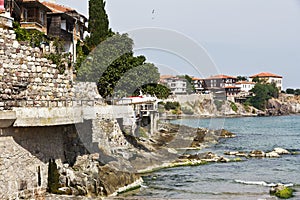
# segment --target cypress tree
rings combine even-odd
[[[88,30],[90,34],[89,43],[89,47],[93,48],[106,39],[110,32],[109,27],[109,23],[108,16],[105,10],[105,1],[103,0],[89,0],[89,11]]]

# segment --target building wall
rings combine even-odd
[[[174,79],[173,81],[172,79],[167,81],[167,86],[172,90],[170,91],[174,94],[183,94],[187,92],[186,90],[187,84],[185,80],[178,80]]]
[[[259,77],[260,80],[264,80],[268,83],[275,83],[277,88],[278,88],[280,92],[283,88],[283,80],[282,78],[272,77]],[[253,81],[253,78],[250,78],[250,81]]]
[[[254,88],[255,84],[237,84],[237,87],[240,87],[242,92],[247,92],[247,93],[252,89]]]
[[[60,35],[61,23],[61,17],[58,15],[51,15],[51,16],[47,18],[48,24],[47,22],[48,26],[48,33],[46,33],[50,36],[58,36]]]

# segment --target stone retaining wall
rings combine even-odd
[[[16,35],[13,30],[8,30],[0,28],[0,110],[8,109],[14,106],[22,106],[26,107],[33,106],[46,106],[47,101],[62,101],[70,99],[74,96],[74,92],[72,76],[72,70],[66,70],[65,74],[60,74],[57,66],[47,59],[43,58],[39,48],[33,48],[26,44],[19,43],[16,39]],[[18,102],[22,102],[22,105],[19,105]]]

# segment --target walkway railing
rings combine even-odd
[[[95,100],[76,100],[70,99],[72,100],[0,100],[0,110],[10,110],[14,107],[47,107],[51,108],[58,107],[71,107],[90,106],[95,106],[96,102]],[[102,102],[100,101],[96,101],[100,103]]]

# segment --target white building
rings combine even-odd
[[[160,77],[160,83],[166,85],[171,90],[172,94],[186,94],[187,92],[187,80],[184,78],[177,77],[168,75],[165,75]]]
[[[280,92],[281,91],[283,87],[283,77],[278,75],[266,72],[264,72],[251,76],[250,77],[250,81],[253,81],[254,78],[258,78],[258,79],[266,82],[267,83],[275,83],[277,88],[278,88]]]
[[[241,92],[247,93],[251,92],[249,91],[254,88],[255,84],[254,82],[244,81],[238,81],[240,82],[236,82],[236,86],[239,87]]]

